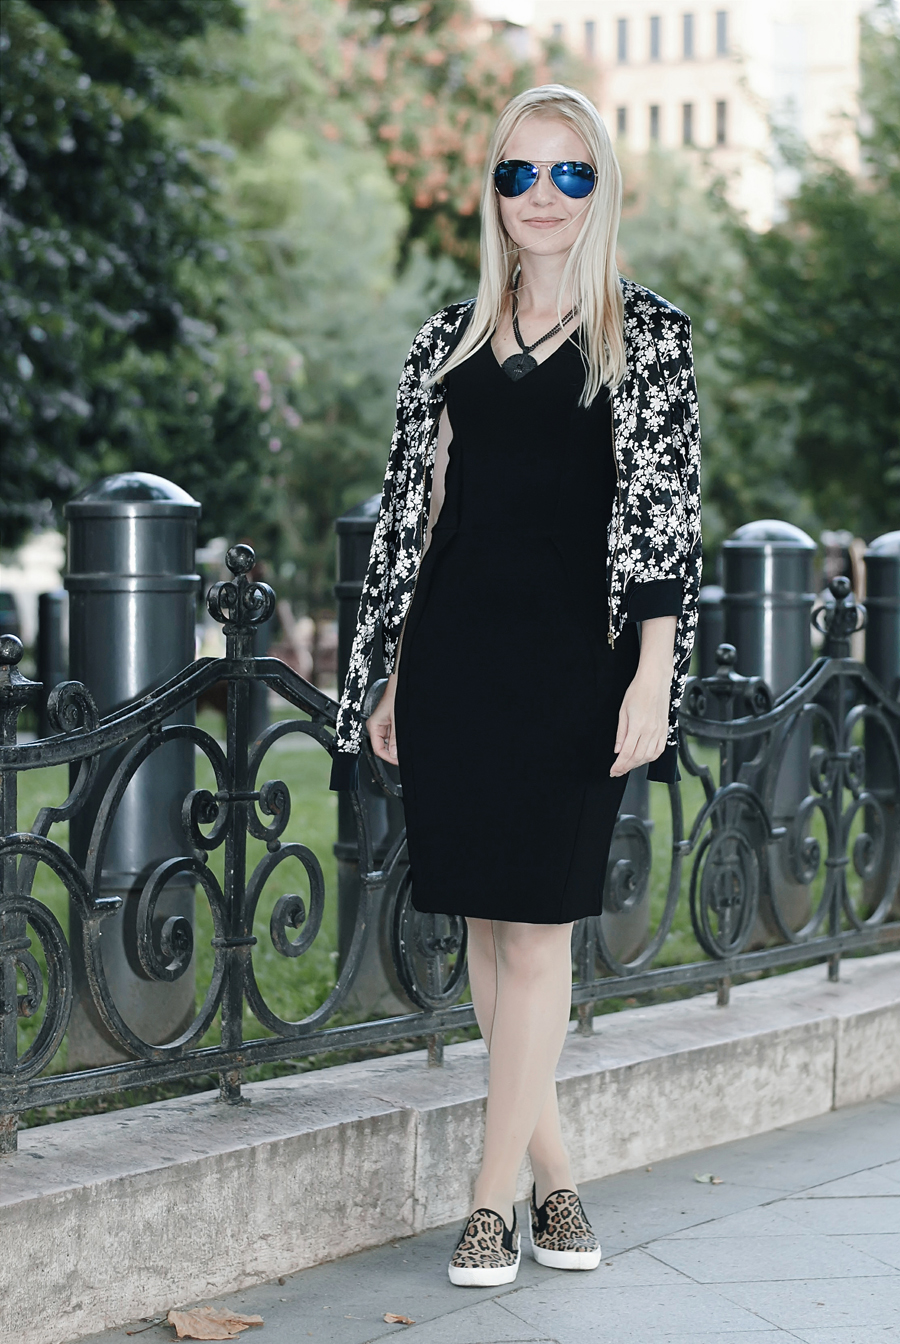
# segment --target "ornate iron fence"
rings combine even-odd
[[[309,886],[304,896],[286,891],[274,904],[267,933],[277,953],[296,962],[298,977],[321,926],[326,892],[321,864],[309,846],[282,839],[292,809],[289,788],[265,769],[268,751],[287,734],[303,734],[330,752],[337,704],[278,660],[253,656],[255,628],[273,612],[274,592],[247,579],[254,552],[238,545],[227,554],[233,578],[210,589],[207,606],[226,634],[226,657],[198,660],[151,694],[100,720],[87,688],[69,681],[52,692],[48,711],[57,736],[17,745],[17,719],[40,691],[17,670],[22,646],[9,636],[0,643],[0,838],[2,1010],[0,1080],[3,1151],[13,1151],[18,1112],[121,1088],[215,1071],[225,1101],[239,1100],[241,1071],[254,1064],[405,1038],[428,1038],[430,1063],[440,1063],[444,1033],[475,1021],[470,1005],[458,1003],[466,985],[464,921],[414,912],[403,835],[377,865],[365,795],[354,795],[360,854],[360,902],[354,937],[332,990],[316,1010],[298,1022],[284,1019],[267,1004],[254,970],[255,923],[262,890],[288,858],[301,863]],[[900,708],[862,665],[849,658],[849,637],[865,617],[842,578],[813,618],[826,635],[824,653],[776,703],[762,680],[736,674],[734,648],[722,644],[715,676],[689,681],[681,717],[683,770],[702,785],[703,804],[686,827],[681,784],[668,787],[672,842],[656,861],[668,865],[665,892],[637,950],[621,961],[598,916],[575,926],[573,995],[583,1032],[592,1030],[593,1005],[605,998],[670,986],[717,985],[721,1003],[735,974],[825,959],[835,979],[841,954],[900,943]],[[146,879],[137,905],[136,952],[146,977],[171,983],[184,974],[194,955],[194,931],[187,919],[155,917],[166,884],[186,875],[207,898],[214,930],[212,975],[203,1000],[178,1038],[158,1045],[128,1027],[104,973],[100,942],[104,923],[122,902],[100,890],[105,848],[122,796],[142,761],[174,739],[187,739],[205,756],[215,777],[215,790],[195,789],[183,800],[184,853],[163,862]],[[36,870],[43,863],[60,879],[77,911],[89,994],[97,1015],[127,1060],[78,1072],[46,1073],[65,1037],[73,1002],[73,954],[60,922],[33,893]],[[412,1011],[377,1021],[328,1026],[351,992],[374,907],[387,911],[393,968]],[[646,901],[653,857],[650,827],[638,816],[619,817],[606,879],[605,907],[622,913]],[[116,747],[122,756],[104,792],[83,866],[50,837],[51,828],[77,815],[96,780],[101,754]],[[17,778],[22,771],[68,763],[74,781],[64,803],[41,809],[29,830],[17,830]],[[226,747],[192,724],[166,724],[174,712],[223,679],[228,685]],[[250,683],[260,679],[305,716],[277,720],[252,742],[247,725]],[[680,904],[685,899],[704,959],[677,966],[656,965]],[[36,1037],[19,1053],[17,1019],[43,1013]],[[244,1040],[244,1005],[270,1035]],[[266,842],[264,857],[248,872],[247,835]],[[397,790],[370,753],[364,765],[387,791]],[[222,1042],[210,1048],[198,1044],[218,1015]],[[224,880],[220,882],[206,860],[224,845]],[[867,761],[877,760],[877,778],[866,778]]]

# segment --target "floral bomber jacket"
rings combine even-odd
[[[609,557],[607,579],[610,643],[627,622],[671,613],[678,616],[667,744],[662,756],[649,765],[649,778],[672,783],[677,777],[677,713],[687,677],[697,621],[701,566],[699,414],[688,317],[656,294],[623,277],[624,323],[627,358],[626,377],[611,395],[618,490],[608,531]],[[416,581],[430,505],[437,429],[446,394],[442,383],[426,384],[426,377],[439,369],[461,336],[472,309],[472,301],[450,305],[426,321],[414,339],[399,382],[396,423],[360,606],[356,633],[337,720],[332,788],[354,788],[364,726],[362,711],[377,630],[381,627],[385,666],[390,672]]]

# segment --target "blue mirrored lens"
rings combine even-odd
[[[495,185],[500,194],[507,197],[513,197],[522,194],[532,186],[538,175],[538,171],[535,165],[522,161],[502,161],[494,171],[494,177]]]
[[[551,167],[550,174],[553,181],[560,191],[572,198],[583,198],[590,194],[595,184],[595,171],[589,164],[575,161],[557,163]]]

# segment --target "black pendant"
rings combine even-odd
[[[530,354],[519,352],[506,359],[501,365],[502,369],[512,381],[518,381],[537,367],[537,361]]]

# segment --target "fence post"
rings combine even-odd
[[[377,494],[350,509],[335,522],[338,544],[336,596],[338,607],[338,695],[342,693],[356,627],[359,603],[381,499]],[[351,1007],[358,1012],[390,1014],[410,1011],[411,1007],[395,985],[383,909],[373,908],[368,939],[350,997]],[[360,880],[356,824],[349,796],[342,791],[338,796],[338,837],[335,847],[338,871],[338,933],[339,963],[343,965],[351,945],[358,913]],[[365,793],[376,862],[380,863],[405,824],[402,802],[388,796],[369,776],[361,761],[360,790]],[[372,659],[371,682],[384,676],[380,637]]]
[[[64,508],[69,527],[67,587],[70,601],[70,676],[88,686],[102,715],[166,682],[193,660],[199,576],[194,572],[199,503],[177,486],[157,476],[136,472],[108,477],[87,488]],[[194,965],[172,983],[151,981],[141,967],[137,953],[135,923],[138,901],[145,878],[162,860],[185,852],[180,805],[194,785],[194,747],[180,740],[157,749],[131,780],[115,816],[100,881],[103,894],[121,896],[122,908],[104,923],[102,944],[105,975],[119,1012],[137,1034],[156,1043],[173,1039],[194,1016]],[[93,1007],[82,952],[78,909],[70,902],[75,1001],[69,1032],[68,1068],[96,1066],[125,1058],[119,1044],[111,1039]],[[70,845],[73,858],[83,867],[101,798],[126,751],[107,752],[90,798],[71,824]],[[158,903],[157,928],[172,915],[193,920],[194,887],[185,876],[171,882]],[[193,706],[185,706],[168,722],[194,722]]]
[[[736,648],[736,671],[745,676],[762,676],[776,698],[795,684],[812,660],[810,618],[814,601],[813,564],[817,543],[798,527],[780,520],[766,519],[743,524],[723,543],[724,611],[725,640]],[[773,802],[773,822],[785,825],[809,789],[810,728],[803,724],[795,730],[784,757]],[[773,870],[778,906],[791,928],[801,928],[810,914],[809,893],[790,873],[787,846],[775,847]],[[777,931],[764,890],[761,911],[763,926],[756,929],[750,944],[758,945]],[[754,754],[757,744],[751,740],[742,754],[745,761]]]
[[[865,634],[865,663],[890,697],[900,699],[900,530],[877,537],[865,551],[867,624]],[[870,720],[866,720],[865,732],[866,785],[874,791],[888,793],[895,782],[893,757],[883,731]],[[900,809],[886,800],[888,825],[885,840],[893,853],[900,842]],[[900,914],[900,891],[898,891],[893,911]],[[873,819],[867,808],[867,830],[871,831]]]

